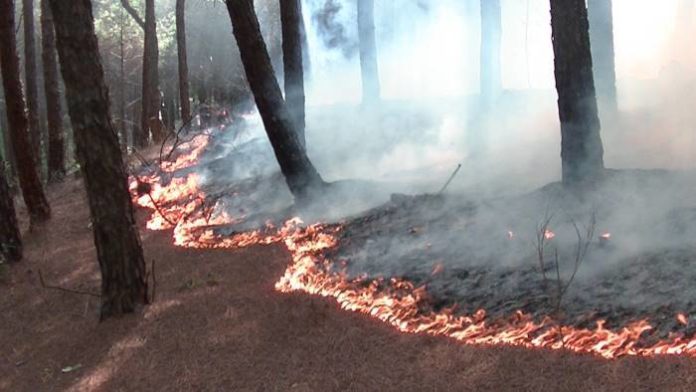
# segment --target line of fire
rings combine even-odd
[[[696,4],[695,0],[636,1],[624,0],[399,0],[0,0],[0,154],[0,346],[7,348],[0,362],[0,390],[337,390],[695,390],[696,381],[696,163]]]

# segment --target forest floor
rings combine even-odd
[[[26,260],[13,266],[0,266],[0,391],[102,390],[107,391],[218,391],[419,391],[442,390],[616,391],[631,390],[690,391],[696,389],[696,361],[686,358],[625,358],[609,361],[586,355],[506,347],[463,346],[447,339],[402,334],[383,323],[358,314],[341,311],[335,302],[300,294],[280,294],[272,286],[289,262],[289,254],[281,244],[233,250],[203,250],[176,248],[169,232],[145,231],[143,211],[138,213],[147,262],[156,261],[156,301],[138,313],[98,323],[98,298],[42,288],[39,278],[39,270],[48,284],[98,293],[100,283],[87,206],[80,179],[70,179],[49,189],[54,218],[43,228],[24,235]]]

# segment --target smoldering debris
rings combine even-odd
[[[652,338],[665,338],[673,331],[694,333],[693,325],[680,323],[674,316],[680,313],[696,316],[696,294],[691,283],[696,277],[696,220],[688,218],[694,214],[693,177],[692,173],[650,172],[613,172],[602,187],[593,194],[580,199],[555,184],[529,194],[490,200],[468,199],[460,195],[394,195],[390,202],[346,223],[340,236],[339,245],[329,256],[351,276],[388,280],[393,277],[405,278],[418,286],[425,284],[434,308],[456,306],[457,311],[468,315],[484,308],[491,319],[502,318],[517,310],[530,314],[539,320],[551,316],[570,326],[589,328],[599,319],[607,320],[607,327],[617,328],[637,320],[646,319],[655,326]],[[574,227],[586,228],[594,224],[587,254],[573,276],[574,258],[578,245]],[[549,231],[544,249],[546,263],[542,274],[535,251],[535,232],[545,215],[550,216]],[[567,286],[567,291],[559,296],[558,285]],[[594,213],[597,222],[590,223]]]

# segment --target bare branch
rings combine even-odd
[[[121,0],[121,3],[123,7],[140,27],[144,30],[145,28],[145,23],[143,19],[139,16],[137,12],[131,5],[128,0]]]
[[[65,288],[58,286],[47,285],[44,280],[41,270],[38,270],[39,277],[40,281],[42,287],[46,289],[51,289],[65,292],[74,294],[85,295],[96,297],[101,297],[101,295],[90,292],[84,291]]]

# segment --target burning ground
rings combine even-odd
[[[380,185],[362,182],[336,183],[320,209],[297,211],[274,168],[262,165],[250,173],[247,163],[271,152],[259,139],[240,137],[250,122],[241,121],[230,129],[198,136],[178,150],[172,163],[161,169],[142,170],[130,185],[137,203],[154,211],[147,227],[154,229],[173,229],[175,245],[196,248],[239,248],[257,244],[284,243],[293,260],[275,286],[281,292],[299,291],[337,299],[342,308],[368,314],[404,332],[446,336],[468,344],[501,344],[571,350],[613,358],[626,355],[695,354],[696,347],[690,315],[696,311],[688,283],[693,277],[694,190],[689,174],[653,171],[610,172],[604,186],[580,200],[553,184],[531,193],[483,200],[473,196],[436,194],[416,196],[394,194],[390,201],[361,213],[370,203],[367,199],[353,202]],[[350,208],[325,208],[337,204],[337,195],[352,202]]]
[[[0,390],[202,390],[363,391],[444,390],[483,391],[519,390],[542,391],[576,390],[581,391],[634,390],[692,391],[696,384],[694,360],[681,354],[648,358],[625,357],[615,362],[561,350],[533,350],[505,345],[465,345],[446,338],[396,332],[392,325],[358,313],[344,311],[333,301],[296,291],[289,295],[274,288],[296,259],[283,240],[267,246],[251,246],[222,249],[197,249],[172,246],[172,231],[145,230],[153,210],[140,210],[138,214],[146,260],[156,260],[156,302],[136,314],[98,324],[98,301],[92,297],[41,288],[37,272],[41,270],[47,283],[98,293],[101,281],[89,223],[89,212],[81,180],[72,178],[51,188],[50,196],[55,218],[43,229],[27,237],[25,260],[0,272],[0,346],[8,348],[0,358]],[[208,136],[215,138],[194,168],[174,170],[160,176],[184,183],[191,173],[205,180],[204,168],[217,159],[210,148],[222,150],[227,144],[216,131]],[[417,215],[405,212],[409,204],[424,212],[422,199],[408,198],[394,200],[408,223],[400,235],[408,239]],[[344,237],[355,236],[348,224],[337,233],[341,246],[330,252],[354,253]],[[515,236],[531,235],[546,209],[545,202],[541,212],[530,213],[531,228],[524,224]],[[260,181],[228,181],[227,188],[248,192],[259,187]],[[436,262],[430,257],[418,261],[423,275],[429,277]],[[162,208],[180,206],[192,198],[176,192],[177,203],[159,203]],[[442,278],[454,270],[454,260],[443,260]],[[561,214],[556,215],[552,229],[562,238]],[[441,310],[442,305],[431,299],[422,310]],[[500,219],[503,241],[507,243],[508,223]],[[152,195],[163,199],[166,188],[153,187]],[[623,241],[620,229],[611,226],[614,241]],[[524,262],[535,264],[531,244],[521,248],[533,258]],[[236,196],[237,206],[242,207],[253,201]],[[426,289],[432,298],[436,288],[430,280]],[[387,208],[389,204],[361,216],[365,218]],[[371,260],[388,266],[387,260],[375,256]],[[279,216],[287,205],[279,197]],[[275,190],[272,175],[264,183]],[[370,272],[366,264],[362,273],[378,274],[379,268]],[[21,213],[23,227],[27,227],[26,212]],[[496,230],[489,238],[501,239]],[[403,274],[417,280],[414,272]],[[211,192],[215,190],[210,184],[203,187]],[[457,313],[464,314],[461,301]],[[60,369],[75,367],[65,374]],[[437,214],[430,213],[425,216],[429,220]],[[436,231],[424,230],[422,236]]]

